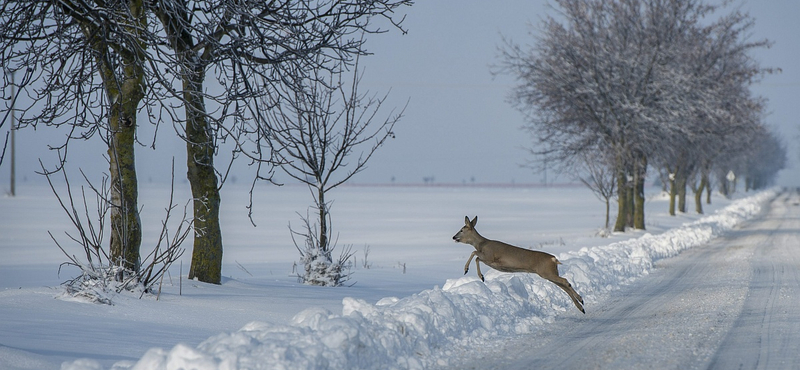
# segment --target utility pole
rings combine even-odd
[[[15,101],[16,97],[14,76],[14,72],[11,72],[11,94],[12,98],[11,105],[10,147],[10,162],[11,160],[10,169],[10,194],[13,198],[15,195],[15,128]]]
[[[544,160],[544,167],[543,172],[544,176],[543,181],[544,186],[546,187],[548,186],[547,173],[547,165],[548,165],[547,161],[547,157],[545,155],[543,162]]]

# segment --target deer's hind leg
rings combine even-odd
[[[585,314],[585,311],[583,307],[584,302],[581,296],[576,292],[567,279],[559,276],[552,278],[546,278],[555,284],[567,293],[573,302],[580,311]]]
[[[483,274],[481,273],[480,266],[479,261],[480,263],[480,257],[476,257],[475,260],[476,268],[478,277],[482,280],[480,281],[485,281],[484,278]]]
[[[464,270],[464,272],[465,276],[468,272],[470,263],[472,262],[473,258],[475,258],[475,261],[477,273],[478,277],[483,281],[484,281],[484,277],[482,273],[481,272],[479,262],[480,258],[478,257],[477,256],[475,251],[473,251],[465,265]]]

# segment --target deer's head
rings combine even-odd
[[[471,242],[477,234],[475,227],[477,220],[477,215],[470,222],[469,217],[465,216],[465,224],[453,237],[453,241],[469,244],[471,244]]]

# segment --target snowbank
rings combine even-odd
[[[137,363],[119,362],[112,369],[195,369],[199,370],[214,369],[421,369],[436,365],[445,366],[450,358],[449,348],[502,335],[527,333],[560,314],[580,315],[566,294],[554,285],[532,274],[506,274],[491,270],[486,273],[486,284],[471,276],[447,280],[443,287],[436,287],[401,299],[390,297],[373,304],[353,298],[344,298],[340,315],[321,308],[311,308],[298,313],[289,324],[281,325],[252,322],[236,332],[217,335],[206,340],[196,348],[179,344],[168,350],[157,348],[150,349]],[[639,238],[558,255],[562,263],[562,275],[569,279],[586,301],[587,311],[608,293],[649,272],[655,260],[676,255],[682,250],[704,244],[760,212],[761,206],[776,195],[777,190],[769,190],[735,202],[715,214],[658,235],[646,234]],[[79,370],[98,369],[99,365],[89,359],[64,364],[63,369]]]

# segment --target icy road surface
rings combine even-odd
[[[785,191],[776,198],[764,214],[706,246],[690,249],[676,257],[659,261],[650,275],[619,291],[596,307],[586,306],[586,316],[575,314],[558,320],[537,333],[487,344],[481,348],[464,351],[472,354],[452,368],[475,369],[529,369],[533,368],[594,369],[800,369],[800,196],[797,191]]]

